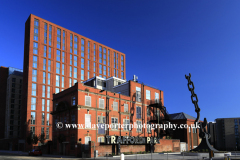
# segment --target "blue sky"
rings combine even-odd
[[[75,1],[58,0],[43,1],[36,0],[22,1],[0,1],[0,66],[9,66],[23,69],[24,33],[25,22],[31,13],[89,38],[126,54],[126,68],[127,80],[131,80],[134,74],[138,76],[140,81],[159,88],[164,91],[164,95],[165,105],[169,113],[184,112],[196,117],[194,106],[191,102],[190,95],[187,86],[187,81],[185,78],[185,74],[191,73],[195,88],[195,92],[198,97],[201,110],[201,119],[206,117],[208,121],[213,121],[217,118],[238,117],[240,112],[239,94],[240,86],[240,73],[239,75],[240,64],[240,1],[228,1],[214,0],[208,1],[204,0],[200,1],[194,0],[189,1],[155,0],[150,1],[146,0],[94,0],[83,1],[79,0]]]

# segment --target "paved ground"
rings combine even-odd
[[[86,158],[77,158],[72,156],[68,156],[54,155],[43,154],[43,156],[28,156],[28,154],[27,152],[9,151],[1,151],[0,149],[0,160],[22,160],[24,159],[29,160],[33,159],[34,160],[42,160],[40,159],[49,160],[63,159],[65,160],[69,159],[70,160],[85,160]],[[202,160],[203,158],[204,157],[196,156],[183,156],[179,153],[174,153],[176,154],[170,153],[172,154],[152,153],[154,154],[145,154],[129,155],[125,155],[125,160],[139,160],[143,159],[148,160],[154,159],[167,160]],[[116,156],[112,157],[104,157],[96,158],[96,160],[116,160],[116,159],[120,160],[120,156]],[[240,155],[234,155],[230,157],[231,160],[233,159],[240,160]],[[213,158],[213,160],[225,160],[225,158],[224,157],[221,157],[217,158]],[[88,160],[91,158],[88,158],[86,159]],[[92,158],[90,159],[95,159],[93,158]]]

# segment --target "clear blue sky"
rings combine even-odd
[[[139,78],[139,81],[155,86],[164,91],[164,95],[165,105],[170,113],[184,112],[196,117],[194,106],[191,102],[190,95],[187,86],[187,81],[185,78],[185,74],[191,73],[195,88],[195,92],[198,96],[202,120],[205,116],[210,122],[217,118],[240,117],[240,76],[239,72],[240,66],[240,1],[238,0],[225,1],[217,0],[206,1],[190,0],[186,1],[156,0],[148,1],[138,0],[134,1],[130,0],[98,0],[94,1],[90,0],[86,1],[79,0],[75,1],[57,0],[52,1],[36,0],[22,1],[0,1],[0,65],[14,67],[22,69],[23,65],[24,41],[24,32],[25,22],[31,13],[110,47],[120,51],[126,54],[126,74],[129,81],[135,73]]]

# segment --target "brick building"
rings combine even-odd
[[[17,150],[19,149],[18,143],[18,139],[20,136],[20,132],[21,128],[20,124],[21,116],[22,92],[22,88],[23,70],[14,68],[12,67],[0,67],[0,91],[1,97],[0,101],[1,105],[0,110],[1,117],[1,121],[0,123],[2,128],[0,132],[1,134],[0,140],[1,146],[0,144],[0,149]]]
[[[21,135],[23,141],[30,132],[38,135],[43,132],[46,134],[47,140],[52,140],[52,128],[49,123],[51,116],[50,112],[52,111],[52,97],[53,93],[57,93],[66,89],[72,86],[77,82],[83,81],[95,76],[106,78],[113,76],[125,79],[126,75],[125,68],[125,54],[76,33],[31,14],[25,24],[24,62],[23,87],[23,94],[22,125],[24,128]]]
[[[152,120],[160,119],[163,120],[165,115],[164,110],[157,108],[150,107],[150,104],[157,103],[163,105],[163,91],[157,89],[144,84],[139,83],[135,81],[125,81],[115,77],[111,77],[105,80],[100,77],[95,77],[82,83],[78,82],[74,86],[59,93],[53,95],[53,103],[54,105],[52,114],[53,116],[53,148],[52,152],[58,154],[74,155],[79,156],[83,153],[89,156],[93,157],[94,150],[98,150],[99,157],[106,154],[106,152],[112,154],[112,153],[117,154],[121,152],[128,152],[151,151],[151,145],[147,144],[135,144],[121,145],[120,151],[117,144],[106,144],[106,136],[139,137],[161,137],[160,144],[156,144],[152,147],[155,152],[168,151],[179,151],[179,147],[180,141],[172,139],[165,139],[166,134],[159,129],[152,130],[148,127],[142,128],[138,126],[135,128],[127,127],[131,124],[150,124]],[[67,128],[58,129],[57,127],[58,121],[64,124],[84,124],[85,126],[79,129]],[[89,128],[92,124],[112,125],[116,127],[106,129],[98,128]],[[124,124],[124,128],[117,128],[115,125],[119,123]]]
[[[182,125],[187,124],[189,128],[177,128],[173,133],[173,134],[172,138],[176,139],[180,139],[181,142],[186,142],[187,146],[187,150],[189,150],[193,149],[199,145],[201,141],[201,139],[199,136],[199,130],[194,127],[194,126],[190,127],[192,126],[190,125],[194,125],[195,119],[197,119],[185,113],[181,112],[180,113],[170,114],[171,118],[171,122],[175,124]]]

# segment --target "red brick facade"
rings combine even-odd
[[[82,36],[69,30],[38,17],[31,14],[25,24],[24,68],[23,83],[24,83],[23,94],[22,125],[25,129],[22,130],[21,136],[25,139],[31,127],[35,127],[35,134],[39,135],[43,126],[46,135],[46,129],[49,128],[49,136],[48,140],[52,140],[52,126],[46,124],[46,118],[52,109],[52,94],[56,92],[58,87],[60,92],[61,91],[70,87],[70,80],[73,86],[75,81],[80,81],[85,80],[94,76],[106,76],[106,78],[113,76],[118,73],[117,77],[121,77],[126,78],[125,65],[125,54],[108,47],[90,39]],[[35,124],[31,124],[31,112],[35,112]],[[35,110],[30,108],[35,101],[31,102],[31,98],[36,98]],[[36,94],[32,95],[32,85],[36,84]],[[33,70],[36,70],[37,74],[36,76],[37,80],[33,82]],[[76,47],[77,54],[74,53],[75,43],[75,36],[77,36],[77,49]],[[45,124],[42,126],[42,113],[45,113]],[[42,99],[45,99],[45,110],[42,109]],[[59,38],[61,38],[60,42],[61,48],[57,48]],[[100,56],[100,45],[102,48],[102,58],[98,57]],[[50,104],[50,109],[47,111],[47,100]],[[61,29],[61,37],[58,36],[58,29]],[[63,43],[63,32],[65,32],[65,43]],[[48,87],[50,87],[50,95],[48,98]],[[34,49],[36,50],[36,46],[33,45],[37,43],[37,50],[34,54]],[[76,78],[74,74],[75,68],[77,69]],[[102,67],[102,74],[100,74],[100,64]],[[81,46],[82,39],[84,39],[84,45]],[[70,42],[72,45],[72,53],[70,50]],[[72,75],[70,75],[70,67],[72,67]],[[73,37],[71,43],[70,37],[71,33]],[[80,75],[83,69],[85,75]],[[104,51],[106,48],[106,58],[104,55]],[[59,75],[59,82],[55,77]],[[45,86],[45,91],[43,94],[43,86]],[[94,56],[94,44],[95,46],[95,59]],[[57,52],[61,52],[58,58]],[[84,52],[81,53],[82,48],[84,48]],[[59,86],[57,87],[55,83],[59,83]],[[51,47],[51,57],[49,56],[50,52]],[[52,28],[50,33],[50,24]],[[66,49],[62,49],[64,45]],[[44,47],[46,47],[46,51],[44,51]],[[70,59],[70,55],[72,56],[72,60]],[[95,62],[95,70],[93,68]],[[50,114],[49,120],[51,120],[51,116]],[[106,71],[103,70],[106,66]],[[44,72],[45,74],[45,78],[43,77]],[[60,67],[57,66],[59,62]],[[108,67],[110,71],[108,74]],[[49,78],[50,83],[47,82]],[[44,28],[46,24],[47,28]],[[89,42],[90,46],[87,46]],[[109,51],[109,57],[107,56]],[[115,60],[113,59],[115,54]],[[89,71],[89,77],[87,76]],[[45,79],[45,83],[42,81]]]
[[[152,99],[155,99],[155,92],[159,95],[158,99],[163,103],[163,92],[157,89],[149,87],[133,81],[129,81],[129,86],[130,96],[119,94],[104,90],[104,91],[78,83],[74,86],[59,93],[53,95],[53,100],[54,108],[52,113],[53,117],[52,126],[53,124],[53,148],[55,153],[80,156],[76,153],[83,153],[93,155],[94,148],[99,151],[99,155],[103,156],[107,151],[109,154],[116,153],[116,145],[103,145],[98,142],[98,137],[105,137],[105,135],[116,136],[124,136],[147,137],[157,137],[157,133],[152,130],[151,134],[147,132],[147,128],[142,128],[142,131],[137,131],[137,128],[132,128],[132,131],[127,131],[122,128],[116,130],[114,129],[107,129],[105,134],[99,134],[98,129],[89,128],[73,129],[56,129],[56,122],[62,122],[65,124],[73,123],[80,124],[85,124],[85,115],[91,115],[91,124],[98,124],[98,116],[106,117],[106,124],[111,124],[111,118],[117,118],[119,123],[124,124],[124,119],[130,119],[130,124],[133,124],[140,120],[142,124],[147,124],[148,119],[153,116],[153,111],[149,117],[147,115],[147,106],[152,103]],[[160,144],[155,144],[155,152],[170,151],[179,151],[179,140],[168,140],[164,137],[160,140]],[[121,152],[130,152],[149,151],[149,145],[121,145]],[[86,137],[91,137],[91,150],[85,150],[84,148],[86,143],[85,140]],[[136,87],[141,88],[141,102],[136,102]],[[91,106],[86,106],[85,96],[91,96]],[[104,99],[104,108],[99,108],[99,98]],[[147,100],[145,96],[146,94],[146,90],[150,90],[151,100]],[[137,106],[142,108],[140,117],[137,117]],[[118,101],[118,106],[117,110],[114,110],[113,103]],[[128,104],[128,111],[124,113],[124,104]],[[75,115],[75,121],[72,123],[72,116]],[[76,99],[73,105],[73,97],[77,98]],[[163,115],[161,112],[160,114],[161,118]]]

